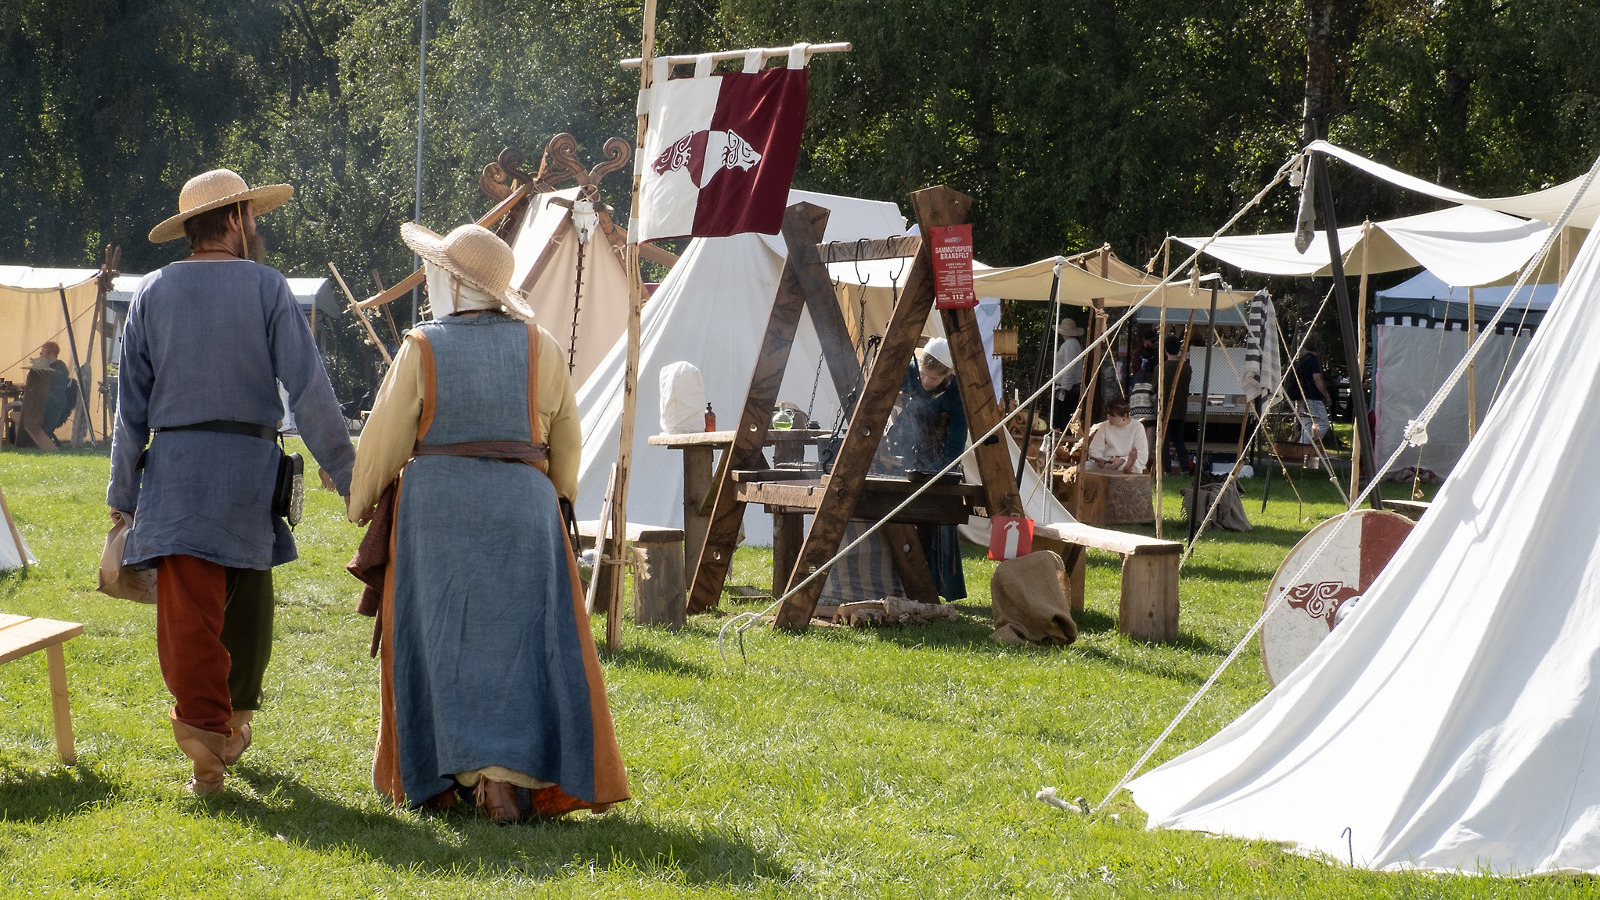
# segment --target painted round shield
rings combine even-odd
[[[1268,588],[1264,603],[1264,610],[1278,594],[1287,593],[1285,600],[1264,622],[1260,631],[1261,656],[1268,681],[1274,686],[1301,664],[1333,629],[1340,607],[1358,600],[1383,569],[1413,527],[1411,519],[1389,511],[1359,510],[1340,528],[1338,518],[1329,519],[1310,530],[1284,559]],[[1332,535],[1331,543],[1317,556],[1317,549]],[[1304,568],[1315,554],[1309,569]]]

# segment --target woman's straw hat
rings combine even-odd
[[[163,221],[150,231],[149,238],[153,243],[164,243],[184,236],[184,221],[197,215],[238,202],[251,201],[252,213],[258,215],[276,208],[286,202],[293,195],[293,187],[287,184],[268,185],[252,189],[237,173],[227,169],[216,169],[191,178],[180,192],[178,214]]]
[[[1073,319],[1067,318],[1062,320],[1057,326],[1057,330],[1059,335],[1066,338],[1078,337],[1084,334],[1083,330],[1079,324]]]
[[[501,301],[516,314],[531,319],[534,315],[526,305],[520,292],[509,286],[516,263],[513,252],[506,243],[486,228],[472,223],[459,226],[443,237],[423,226],[413,223],[404,223],[401,228],[402,238],[406,244],[425,260],[443,268],[473,287]]]

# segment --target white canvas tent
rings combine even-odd
[[[1180,828],[1298,844],[1302,848],[1369,868],[1529,874],[1556,872],[1600,873],[1600,583],[1600,518],[1594,511],[1596,468],[1589,462],[1600,440],[1600,320],[1591,310],[1600,289],[1600,245],[1591,236],[1503,396],[1418,525],[1351,614],[1305,662],[1252,709],[1205,743],[1130,783],[1153,828]]]
[[[88,400],[90,420],[97,435],[101,431],[103,395],[100,389],[104,362],[94,340],[98,269],[55,269],[0,265],[0,378],[23,385],[29,364],[45,341],[54,341],[61,347],[60,358],[71,369],[73,365],[72,347],[75,342],[79,363],[85,367],[82,376],[74,371],[73,377],[80,380],[80,395]],[[91,365],[90,350],[94,351]]]
[[[3,488],[0,488],[0,573],[35,564],[39,561],[33,556],[15,523],[4,495]]]
[[[626,329],[629,311],[629,284],[622,255],[597,226],[591,226],[586,242],[580,239],[580,230],[575,224],[573,206],[583,188],[533,194],[528,210],[510,241],[517,261],[511,283],[523,291],[538,323],[552,334],[567,353],[574,384],[583,385]]]
[[[1419,415],[1468,348],[1468,289],[1450,286],[1426,271],[1402,284],[1375,293],[1373,337],[1373,408],[1377,425],[1373,436],[1378,458],[1386,459],[1404,443],[1405,426]],[[1395,468],[1422,468],[1441,475],[1450,473],[1469,441],[1469,421],[1481,422],[1525,350],[1557,289],[1555,285],[1525,285],[1495,332],[1483,333],[1481,327],[1512,290],[1504,286],[1473,289],[1476,336],[1484,345],[1477,355],[1471,379],[1475,418],[1468,420],[1468,378],[1458,383],[1435,413],[1426,446],[1403,448]]]

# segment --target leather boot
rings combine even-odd
[[[252,737],[251,722],[254,710],[235,710],[228,723],[233,732],[226,738],[223,756],[224,763],[230,766],[236,763],[251,743]]]
[[[487,778],[480,777],[475,792],[476,803],[483,814],[497,824],[504,825],[518,821],[522,815],[516,801],[515,788],[508,783],[493,781]]]
[[[197,794],[212,794],[221,790],[226,773],[226,764],[223,759],[227,737],[221,734],[196,728],[173,718],[172,722],[176,742],[180,750],[194,762],[194,773],[187,785],[188,789]]]

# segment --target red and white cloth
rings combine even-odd
[[[714,73],[712,55],[698,56],[693,77],[669,80],[666,59],[655,60],[651,88],[640,94],[640,110],[649,114],[645,151],[635,161],[641,175],[640,214],[629,238],[640,242],[674,237],[714,237],[749,232],[778,233],[798,157],[807,104],[807,44],[796,44],[786,66],[763,70],[761,51],[747,53],[742,72]]]

